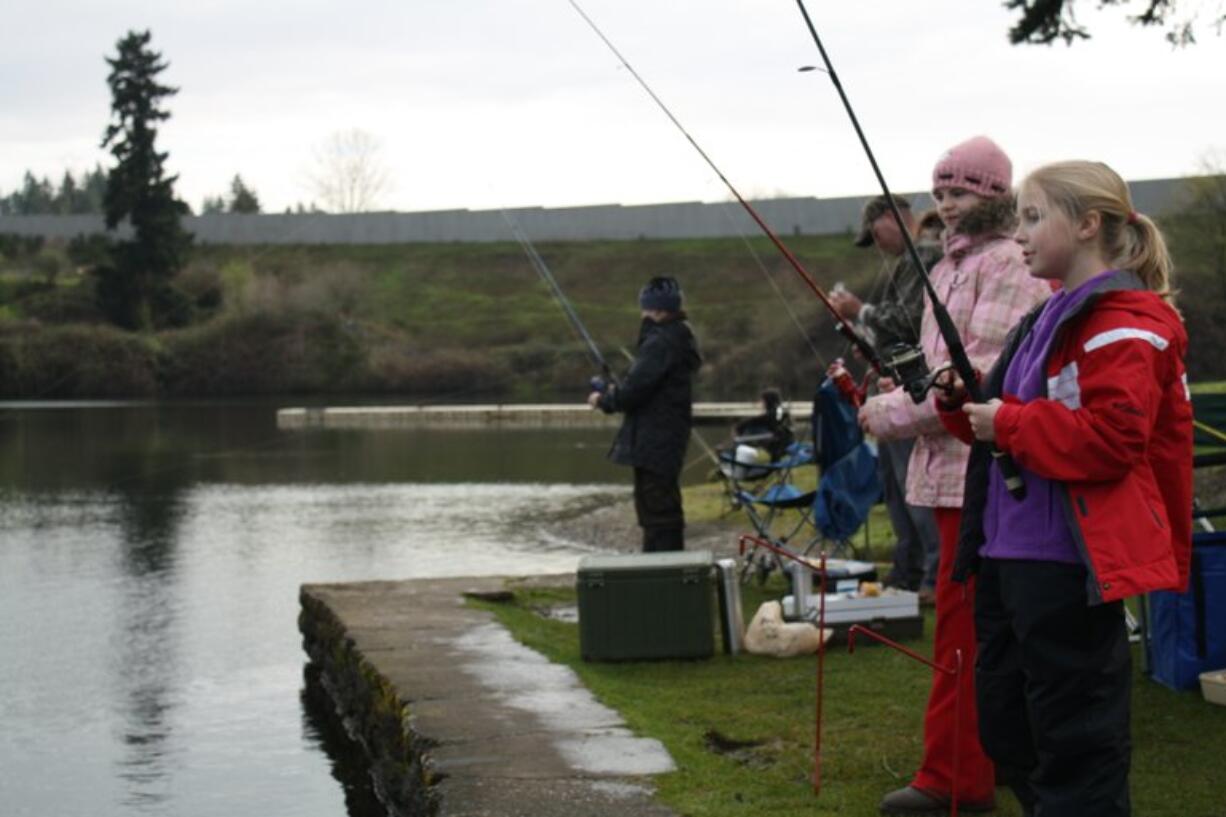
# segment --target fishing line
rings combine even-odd
[[[879,184],[911,259],[920,273],[928,295],[934,319],[947,348],[953,368],[961,378],[972,402],[981,404],[985,402],[982,384],[970,360],[959,332],[935,288],[897,205],[840,81],[809,14],[804,0],[796,0],[797,4],[831,81],[837,91]],[[1011,495],[1020,502],[1026,496],[1026,487],[1018,467],[1009,455],[993,446],[991,452]]]
[[[586,344],[590,355],[595,363],[600,367],[606,382],[617,388],[618,382],[589,332],[531,240],[504,208],[499,207],[500,212],[535,269],[546,282],[574,328]],[[719,466],[720,462],[717,454],[691,424],[691,437],[697,439],[706,457]],[[636,358],[622,345],[618,350],[633,364]]]
[[[566,296],[548,266],[541,257],[532,242],[516,222],[504,208],[498,207],[499,211],[517,241],[540,276],[546,283],[574,329],[586,346],[589,354],[607,381],[617,384],[609,366],[591,335]]]
[[[884,375],[884,367],[876,351],[834,307],[825,293],[790,250],[730,181],[635,69],[575,0],[568,0],[569,3],[683,135],[764,233],[771,241],[801,278],[806,285],[819,299],[833,315],[840,332],[851,341],[875,370]]]
[[[819,363],[823,371],[828,365],[805,329],[782,290],[746,235],[724,207],[718,206],[717,210],[743,243],[751,256],[779,299],[792,322]]]

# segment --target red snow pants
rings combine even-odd
[[[956,662],[955,650],[961,649],[963,664],[961,679],[960,722],[955,718],[958,683],[954,675],[934,671],[925,717],[923,762],[911,785],[944,798],[951,794],[954,776],[955,722],[960,723],[957,792],[960,801],[988,801],[994,795],[994,766],[981,747],[978,734],[978,720],[974,685],[976,646],[974,619],[975,576],[971,576],[965,584],[953,582],[951,576],[955,558],[962,509],[935,508],[935,515],[940,541],[940,558],[936,588],[936,617],[933,661],[939,665],[953,668]]]

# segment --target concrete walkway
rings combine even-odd
[[[660,742],[632,735],[617,713],[596,701],[569,668],[557,665],[514,641],[489,613],[465,606],[463,592],[499,592],[505,581],[495,578],[304,585],[302,627],[313,659],[346,651],[361,666],[372,696],[392,694],[400,710],[411,767],[422,770],[408,783],[426,788],[407,799],[413,811],[450,817],[570,817],[587,814],[591,817],[665,817],[674,813],[652,801],[650,775],[673,770],[673,762]],[[378,729],[363,737],[370,755],[396,754],[368,744],[380,740]],[[354,697],[353,684],[338,698]],[[356,702],[339,700],[343,710]]]

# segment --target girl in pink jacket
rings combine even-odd
[[[994,809],[994,768],[979,745],[972,671],[975,657],[974,584],[951,583],[969,447],[946,432],[932,396],[918,405],[902,390],[885,381],[882,394],[869,399],[861,409],[860,422],[867,432],[883,440],[917,437],[908,468],[907,500],[912,504],[934,508],[941,544],[936,594],[935,662],[953,667],[957,649],[963,656],[961,719],[953,717],[958,685],[952,676],[935,672],[926,712],[923,762],[911,784],[886,796],[881,803],[881,813],[903,815],[945,810],[956,787],[962,812],[980,812]],[[993,141],[980,135],[956,146],[942,156],[933,171],[933,196],[944,224],[945,257],[930,272],[936,291],[957,328],[973,365],[980,371],[988,371],[1002,349],[1007,333],[1021,318],[1050,294],[1050,286],[1029,276],[1018,245],[1011,236],[1015,221],[1011,161]],[[927,302],[920,331],[920,346],[932,369],[949,363],[949,355]],[[960,720],[959,759],[954,762],[955,722]]]

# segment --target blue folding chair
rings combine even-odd
[[[796,467],[813,463],[819,472],[816,490],[802,491],[786,479],[773,482],[760,491],[739,489],[735,500],[745,512],[758,537],[781,549],[799,556],[807,556],[827,542],[831,545],[825,549],[830,556],[855,558],[859,556],[851,538],[864,524],[871,508],[881,497],[875,446],[864,440],[856,419],[856,409],[845,400],[828,377],[819,386],[815,395],[812,422],[814,444],[807,448],[801,447],[777,473],[790,476]],[[743,578],[755,573],[762,581],[772,570],[786,568],[776,550],[754,547],[746,554],[741,566]]]

